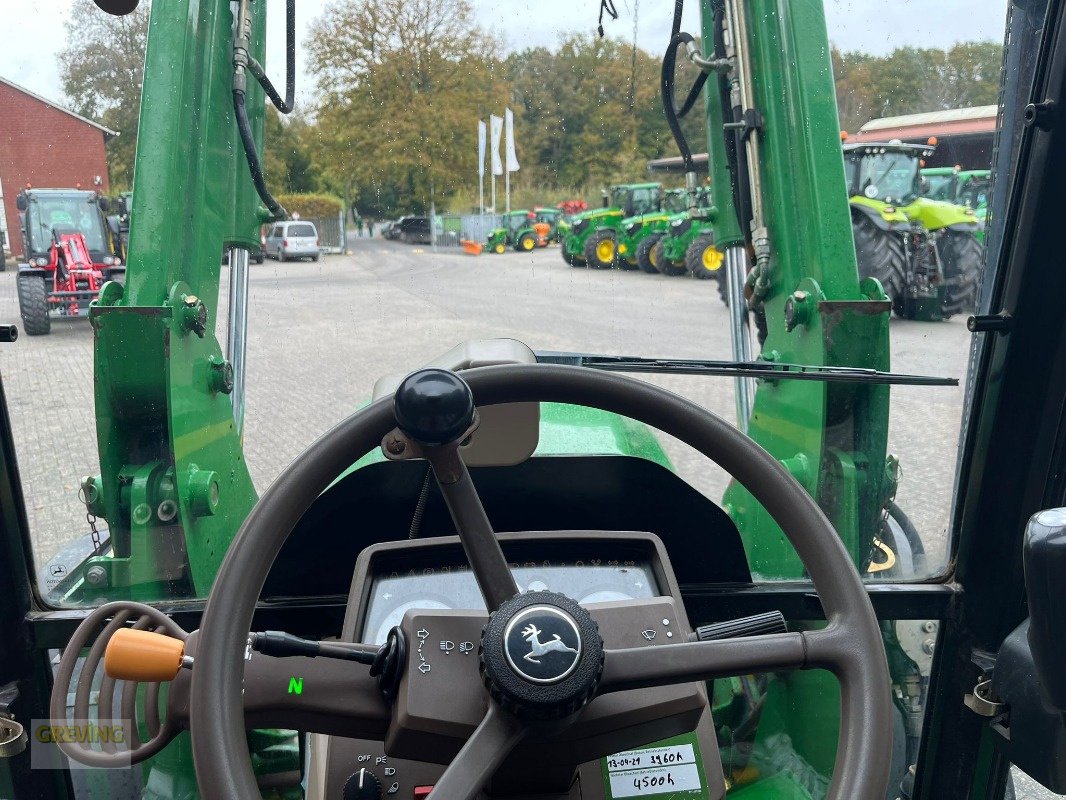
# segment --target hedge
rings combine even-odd
[[[336,217],[342,209],[343,203],[340,199],[330,195],[310,193],[296,193],[294,194],[282,194],[277,197],[278,202],[288,211],[290,215],[297,214],[302,218],[309,219]]]

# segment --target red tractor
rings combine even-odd
[[[17,198],[26,261],[19,264],[17,286],[21,317],[28,336],[49,334],[53,314],[63,317],[87,316],[89,303],[97,297],[103,285],[109,280],[124,280],[125,269],[104,216],[108,200],[95,192],[67,189],[25,189]]]

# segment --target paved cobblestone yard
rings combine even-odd
[[[726,312],[714,283],[620,271],[602,272],[567,267],[555,247],[533,253],[475,257],[366,239],[355,241],[351,256],[325,256],[321,261],[251,265],[245,449],[254,481],[261,492],[304,447],[366,401],[376,377],[409,371],[464,339],[504,336],[518,338],[538,350],[577,350],[626,355],[722,359],[731,358]],[[86,320],[56,321],[49,337],[22,337],[14,344],[0,346],[0,372],[10,407],[37,563],[42,564],[65,543],[86,532],[85,514],[76,497],[79,476],[98,472],[95,441],[91,329]],[[893,387],[889,448],[900,457],[904,477],[896,500],[922,532],[931,563],[943,565],[947,551],[947,528],[964,391],[960,388]],[[965,378],[971,340],[961,317],[940,324],[892,320],[892,358],[894,370]],[[689,397],[731,421],[735,417],[732,380],[718,377],[640,376]],[[674,440],[663,441],[680,474],[713,499],[719,499],[728,480],[720,469]],[[0,273],[0,322],[19,321],[14,272]],[[228,269],[223,267],[222,305],[214,315],[219,339],[224,341]],[[1049,797],[1024,790],[1018,797]]]

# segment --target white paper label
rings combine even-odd
[[[683,744],[674,746],[625,751],[606,758],[612,798],[645,797],[668,795],[672,793],[698,791],[703,789],[692,745]]]

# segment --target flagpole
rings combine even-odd
[[[510,195],[510,182],[509,178],[510,174],[510,170],[505,168],[505,194],[506,212],[511,212]]]
[[[495,176],[494,172],[491,177],[491,203],[492,213],[495,214],[496,212],[496,197]]]

